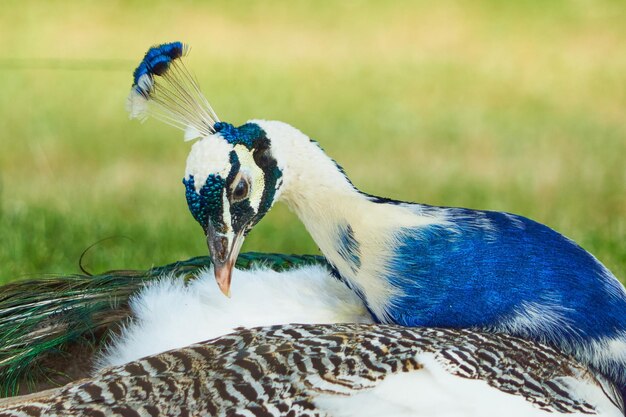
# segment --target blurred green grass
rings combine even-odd
[[[618,1],[590,1],[359,2],[175,2],[167,1],[51,2],[4,0],[0,22],[0,282],[46,273],[77,272],[79,256],[90,244],[112,236],[88,252],[83,263],[94,272],[110,269],[144,268],[207,253],[201,230],[187,211],[181,180],[188,146],[180,132],[150,120],[143,125],[128,120],[124,107],[133,68],[150,44],[180,39],[193,45],[189,63],[221,119],[239,124],[250,118],[280,119],[296,126],[315,139],[344,167],[355,184],[366,192],[404,200],[514,212],[548,224],[588,248],[622,280],[626,279],[626,26],[626,3]],[[243,250],[312,253],[318,250],[294,215],[279,204],[250,235]]]

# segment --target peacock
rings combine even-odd
[[[550,229],[515,215],[410,204],[374,197],[357,191],[340,168],[315,143],[294,128],[279,122],[253,121],[238,128],[219,121],[182,62],[186,47],[177,42],[151,48],[136,71],[128,106],[133,117],[152,115],[184,129],[186,139],[202,138],[191,147],[184,180],[190,212],[203,227],[212,256],[142,272],[117,271],[93,278],[75,277],[45,281],[31,294],[23,294],[27,284],[16,284],[0,298],[0,318],[5,318],[0,344],[0,378],[22,371],[67,342],[119,323],[126,323],[106,339],[104,351],[96,354],[97,371],[90,377],[61,387],[0,403],[0,416],[49,415],[387,415],[495,414],[544,415],[548,413],[624,415],[624,404],[619,392],[622,370],[607,371],[607,364],[619,363],[619,339],[605,346],[605,363],[594,363],[595,351],[585,351],[591,340],[569,305],[555,291],[548,306],[539,305],[545,291],[559,289],[554,282],[546,288],[528,276],[529,268],[516,264],[521,286],[506,288],[511,279],[495,257],[490,265],[480,256],[509,254],[501,262],[515,257],[515,243],[532,245],[536,233],[549,240],[567,240]],[[238,255],[244,237],[278,199],[286,202],[300,217],[326,257],[289,257],[271,266],[281,273],[262,268],[264,255],[253,255],[255,267],[248,275],[233,267],[251,258],[246,254]],[[608,326],[612,303],[624,302],[624,290],[606,268],[569,240],[573,248],[563,256],[590,258],[604,274],[601,290],[615,297],[599,304],[595,324]],[[518,321],[514,329],[489,319],[499,314]],[[508,317],[501,302],[506,297],[517,303]],[[444,288],[453,281],[449,269],[456,269],[457,288]],[[530,285],[536,285],[537,298],[525,298]],[[500,291],[499,298],[485,299],[486,290]],[[484,322],[471,322],[477,310],[484,315]],[[515,231],[506,226],[519,229],[510,242],[501,236]],[[476,288],[476,274],[482,274],[484,285]],[[229,296],[232,284],[233,298],[218,297],[218,290]],[[597,296],[591,287],[586,302]],[[581,338],[570,340],[570,330]],[[420,316],[433,322],[418,323]],[[310,266],[297,267],[302,259]],[[503,273],[502,283],[494,277]]]
[[[292,257],[287,270],[275,271],[264,262],[248,270],[234,269],[233,299],[224,298],[214,280],[214,272],[207,267],[195,270],[193,279],[187,278],[195,262],[187,262],[184,272],[162,267],[160,278],[153,281],[143,274],[143,284],[130,301],[127,311],[132,319],[108,341],[104,350],[95,355],[95,374],[68,384],[28,395],[0,400],[0,417],[55,416],[173,416],[194,415],[227,416],[415,416],[451,415],[510,416],[585,415],[623,416],[623,403],[615,386],[603,376],[549,346],[508,335],[463,329],[417,328],[376,323],[359,296],[334,276],[330,267],[321,260]]]
[[[131,116],[143,120],[150,115],[184,130],[186,140],[198,139],[191,147],[183,179],[189,210],[204,232],[215,268],[215,279],[225,295],[230,295],[231,271],[246,235],[263,217],[277,200],[284,202],[301,220],[337,276],[359,296],[377,323],[419,327],[439,327],[504,333],[548,344],[592,367],[613,381],[626,394],[626,289],[602,263],[570,239],[542,224],[516,214],[404,202],[369,195],[356,188],[339,165],[324,152],[318,143],[294,127],[280,121],[252,120],[238,127],[220,121],[182,61],[188,49],[180,41],[152,47],[135,71],[128,106]]]

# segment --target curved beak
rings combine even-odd
[[[223,294],[230,298],[230,290],[232,274],[232,270],[234,266],[244,240],[244,233],[239,233],[231,237],[218,233],[211,227],[207,231],[207,243],[211,256],[214,267],[215,278],[218,285]]]

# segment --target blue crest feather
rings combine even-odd
[[[197,82],[184,65],[182,59],[188,52],[188,46],[178,41],[152,47],[147,51],[142,60],[133,73],[133,85],[127,101],[127,109],[130,113],[130,117],[145,120],[148,116],[152,116],[166,123],[185,131],[185,139],[189,140],[210,135],[215,132],[214,125],[220,120],[200,90]]]
[[[155,75],[159,76],[165,73],[169,68],[170,63],[174,60],[182,57],[186,52],[188,48],[180,41],[163,44],[151,47],[146,53],[142,61],[133,73],[133,87],[135,87],[139,93],[147,95],[150,92],[144,91],[138,86],[138,82],[141,77],[145,75],[153,76]]]

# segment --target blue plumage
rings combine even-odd
[[[618,351],[626,347],[626,292],[612,274],[589,253],[572,241],[546,226],[521,216],[505,213],[454,208],[442,208],[416,205],[425,214],[444,217],[445,223],[400,230],[395,237],[398,243],[386,268],[389,272],[385,278],[401,294],[389,301],[385,308],[388,317],[378,319],[408,326],[421,326],[488,329],[510,333],[550,343],[599,367],[626,387],[626,351]]]
[[[147,75],[152,76],[157,75],[161,75],[166,72],[170,64],[173,60],[182,57],[185,51],[185,45],[181,42],[171,42],[152,47],[146,53],[142,61],[133,73],[134,86],[139,93],[147,94],[148,92],[142,90],[139,81],[142,76]]]
[[[195,219],[200,223],[205,231],[208,226],[208,222],[209,218],[213,218],[217,220],[221,219],[222,213],[222,205],[221,192],[226,180],[217,175],[210,175],[197,193],[195,187],[195,179],[192,175],[188,178],[184,178],[182,182],[185,186],[185,194],[189,209]]]
[[[255,140],[264,135],[264,133],[257,124],[251,123],[247,123],[241,126],[236,127],[229,123],[223,122],[217,122],[214,126],[215,131],[219,133],[224,140],[233,145],[241,144],[245,146],[249,149],[251,149]]]
[[[519,313],[521,304],[535,303],[550,306],[557,306],[564,321],[555,331],[560,331],[560,336],[574,339],[613,336],[626,329],[626,296],[619,287],[607,288],[607,277],[611,275],[596,259],[578,245],[548,227],[523,217],[504,213],[451,208],[429,208],[428,211],[442,211],[452,225],[431,225],[413,229],[404,229],[400,232],[389,270],[393,272],[386,278],[404,294],[393,300],[388,309],[393,321],[409,326],[494,327],[509,320]]]
[[[361,266],[361,256],[358,243],[354,236],[354,232],[349,224],[345,224],[338,227],[337,250],[339,254],[350,266],[355,273]]]

